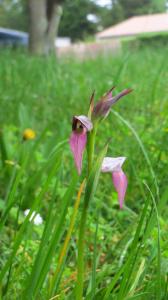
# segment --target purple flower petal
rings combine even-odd
[[[72,133],[69,141],[71,150],[73,154],[77,170],[79,175],[81,174],[82,164],[83,153],[86,145],[87,139],[87,135],[86,130],[82,130],[84,131],[80,133],[76,133],[74,130]]]
[[[112,99],[112,92],[115,87],[112,87],[104,96],[103,95],[99,101],[98,101],[93,110],[93,114],[95,117],[100,116],[104,116],[108,113],[107,112],[109,109],[106,104],[108,102]]]
[[[109,91],[98,101],[93,110],[93,116],[96,117],[106,117],[110,111],[112,105],[116,102],[122,97],[126,95],[132,91],[132,89],[126,89],[121,92],[117,95],[113,97],[112,95],[112,91],[114,88],[114,87]]]
[[[110,107],[122,97],[130,93],[131,91],[132,93],[132,89],[126,89],[124,90],[117,95],[113,97],[107,101],[109,103],[107,104],[111,106]]]
[[[127,178],[123,171],[121,170],[119,171],[114,171],[112,174],[112,178],[114,186],[118,194],[119,204],[121,209],[123,206],[123,204],[124,200],[127,187]]]

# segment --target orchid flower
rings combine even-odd
[[[74,157],[74,159],[79,176],[80,175],[82,167],[82,163],[83,153],[84,152],[87,141],[87,132],[92,130],[93,126],[91,120],[86,116],[82,115],[80,116],[75,116],[73,117],[72,126],[72,133],[70,137],[69,144],[70,142],[70,147]]]
[[[122,170],[122,166],[126,158],[124,157],[119,157],[115,158],[109,157],[105,157],[103,161],[101,171],[105,173],[108,172],[112,173],[112,179],[113,183],[118,195],[118,197],[120,208],[122,208],[124,200],[127,187],[127,178],[123,171]]]
[[[88,154],[87,161],[88,171],[86,177],[88,180],[88,184],[86,189],[86,193],[84,199],[84,203],[79,226],[78,251],[77,266],[76,300],[80,300],[83,298],[84,278],[84,237],[86,229],[86,224],[87,214],[89,202],[93,196],[97,186],[100,168],[100,164],[102,160],[102,155],[106,155],[105,154],[107,150],[107,146],[103,148],[103,150],[97,160],[96,170],[93,167],[95,166],[95,141],[98,128],[100,122],[108,115],[113,104],[117,102],[120,98],[126,95],[132,91],[131,89],[126,89],[121,92],[115,96],[112,95],[113,87],[94,105],[94,91],[90,100],[90,105],[88,113],[88,117],[83,115],[79,116],[74,116],[72,123],[72,131],[69,142],[71,150],[73,154],[76,167],[79,175],[81,173],[82,165],[83,153],[87,143],[87,150]],[[122,208],[124,200],[127,187],[127,178],[122,169],[122,166],[126,158],[124,157],[113,158],[111,157],[105,157],[102,162],[101,171],[105,173],[106,172],[110,172],[112,175],[112,180],[115,188],[117,192],[120,208]],[[92,173],[95,176],[91,176]],[[95,172],[97,169],[97,174]]]
[[[93,116],[94,118],[105,117],[109,114],[111,107],[114,104],[122,97],[126,95],[132,91],[132,89],[126,89],[121,92],[117,95],[116,96],[112,96],[112,92],[115,87],[112,87],[97,103],[94,107],[93,110]]]

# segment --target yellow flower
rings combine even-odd
[[[23,140],[31,140],[35,139],[36,135],[35,131],[29,128],[28,128],[24,130],[23,135]]]

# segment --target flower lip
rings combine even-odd
[[[75,116],[73,117],[72,126],[72,130],[74,131],[78,129],[78,128],[85,129],[87,130],[85,131],[91,131],[93,129],[93,125],[91,121],[87,116],[81,115],[79,116]],[[79,124],[79,128],[78,126]]]
[[[91,121],[87,116],[81,115],[79,116],[75,116],[73,117],[72,126],[72,133],[69,141],[71,150],[73,154],[78,173],[80,175],[82,168],[82,163],[83,153],[85,149],[87,141],[87,132],[92,130],[93,126]]]
[[[76,167],[79,175],[81,174],[82,167],[82,163],[83,153],[84,152],[87,140],[87,137],[86,130],[84,127],[83,132],[80,132],[72,131],[72,133],[69,141],[71,150],[73,154]]]
[[[115,158],[109,157],[105,157],[103,160],[101,171],[105,173],[108,172],[120,171],[123,164],[126,159],[126,157],[119,157]]]

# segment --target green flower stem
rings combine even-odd
[[[76,295],[76,300],[82,300],[83,291],[84,279],[84,245],[85,231],[86,225],[87,213],[88,205],[89,203],[85,201],[82,213],[80,224],[79,233],[78,248],[78,252],[77,271],[77,276]]]
[[[89,203],[88,199],[85,196],[84,200],[84,204],[82,213],[81,218],[79,231],[78,248],[78,252],[77,271],[77,276],[76,295],[76,300],[82,300],[83,291],[84,279],[84,249],[85,241],[84,241],[86,225],[88,207]],[[97,130],[97,126],[94,126],[94,128],[88,135],[87,154],[88,152],[88,177],[89,177],[92,167],[92,166],[94,155],[95,139]]]
[[[88,142],[87,146],[88,160],[88,176],[89,176],[92,166],[92,164],[94,156],[94,155],[95,139],[97,130],[97,126],[95,123],[94,129],[90,132],[88,134]]]

